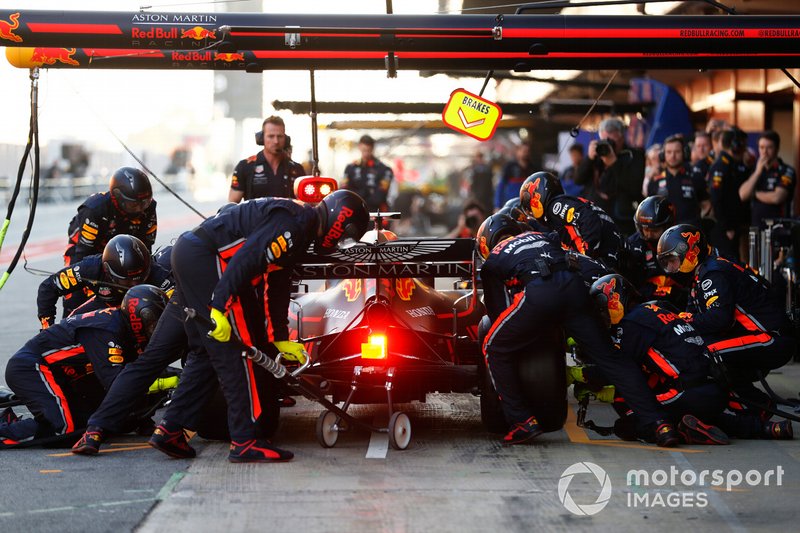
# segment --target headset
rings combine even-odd
[[[256,132],[255,133],[255,143],[259,146],[264,146],[264,140],[263,127],[262,125],[262,129]]]
[[[659,162],[663,164],[665,161],[665,153],[664,148],[668,143],[677,142],[681,143],[683,154],[683,163],[688,164],[691,159],[691,149],[682,134],[674,134],[667,137],[662,143],[662,147],[658,154]]]

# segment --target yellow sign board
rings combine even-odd
[[[442,113],[442,118],[445,124],[452,129],[466,134],[481,141],[489,140],[493,135],[502,116],[502,111],[498,105],[479,96],[462,89],[458,89],[452,92],[449,100]]]

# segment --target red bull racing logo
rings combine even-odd
[[[9,20],[0,20],[0,39],[10,40],[16,42],[21,42],[24,40],[20,36],[15,34],[14,32],[19,26],[19,20],[20,13],[18,12],[9,15]]]
[[[79,62],[71,57],[76,53],[76,48],[71,48],[67,49],[63,48],[34,48],[30,61],[38,66],[49,65],[53,65],[58,62],[59,63],[75,66],[79,66]]]
[[[343,206],[340,212],[332,226],[323,239],[322,244],[324,248],[332,248],[343,234],[345,230],[344,225],[345,221],[354,214],[353,210]]]
[[[210,30],[199,26],[196,26],[189,29],[183,30],[181,34],[181,39],[184,39],[188,38],[196,40],[211,39],[216,39],[215,32],[214,30]]]

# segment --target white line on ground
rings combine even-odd
[[[733,532],[740,533],[745,533],[749,530],[743,526],[735,515],[719,495],[719,494],[710,490],[707,494],[708,500],[719,515]],[[686,457],[682,452],[671,452],[670,454],[682,469],[694,471],[696,470]]]

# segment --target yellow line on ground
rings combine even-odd
[[[128,451],[133,451],[151,449],[149,445],[145,444],[137,444],[139,445],[125,447],[111,448],[102,449],[99,453],[112,453]],[[76,455],[70,452],[65,452],[67,453],[48,454],[49,457],[70,457]]]
[[[610,447],[634,449],[640,449],[659,452],[670,451],[675,451],[683,453],[705,453],[705,450],[690,449],[685,447],[676,448],[659,448],[654,445],[637,444],[620,440],[612,439],[599,439],[595,440],[591,439],[583,428],[577,426],[577,417],[571,405],[568,409],[567,418],[564,428],[569,438],[572,443],[581,444],[597,445]]]
[[[59,469],[54,469],[52,470],[39,470],[39,472],[43,474],[60,473],[63,471]]]

